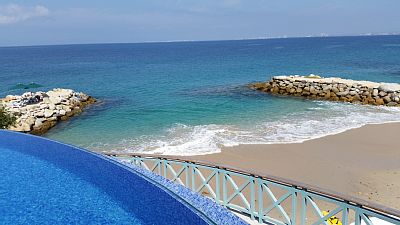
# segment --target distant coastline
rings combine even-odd
[[[392,33],[379,33],[363,34],[333,35],[319,35],[297,36],[287,36],[265,37],[251,37],[247,38],[227,39],[220,39],[198,40],[184,40],[150,41],[126,42],[97,42],[91,43],[93,42],[81,43],[58,43],[50,44],[14,45],[10,45],[0,46],[0,48],[26,47],[35,47],[58,46],[62,46],[85,45],[103,45],[126,44],[154,44],[161,43],[159,44],[166,43],[188,43],[195,42],[193,43],[202,42],[214,42],[237,41],[265,40],[284,39],[296,39],[319,38],[326,38],[349,37],[365,37],[388,36],[400,36],[400,32],[394,32]]]

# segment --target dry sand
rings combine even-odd
[[[191,157],[198,160],[230,165],[236,167],[260,172],[294,180],[340,193],[357,197],[369,201],[378,203],[396,209],[400,209],[400,122],[376,125],[367,125],[361,128],[351,130],[338,134],[307,141],[303,143],[287,144],[253,145],[242,145],[234,147],[224,147],[221,153]]]

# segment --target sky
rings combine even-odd
[[[191,40],[224,40],[254,38],[289,37],[331,35],[348,35],[392,33],[400,33],[400,0],[67,0],[63,1],[47,0],[19,0],[12,1],[0,0],[0,46],[40,45],[89,43],[122,43]]]

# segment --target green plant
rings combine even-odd
[[[0,106],[0,129],[6,129],[15,124],[16,120],[16,117],[8,112],[4,107]]]
[[[318,75],[310,74],[311,75],[305,76],[305,78],[318,79],[322,79],[322,77]]]

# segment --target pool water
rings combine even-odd
[[[0,131],[0,224],[207,224],[204,217],[183,202],[155,184],[150,182],[140,175],[104,157],[69,146],[54,142],[41,138],[10,132]]]
[[[128,212],[122,205],[115,201],[103,191],[97,188],[93,185],[75,175],[52,164],[34,157],[7,149],[1,148],[0,165],[1,180],[0,181],[0,215],[3,215],[1,220],[19,223],[28,223],[33,221],[43,223],[71,223],[75,224],[106,223],[137,224],[141,224],[141,220]]]

